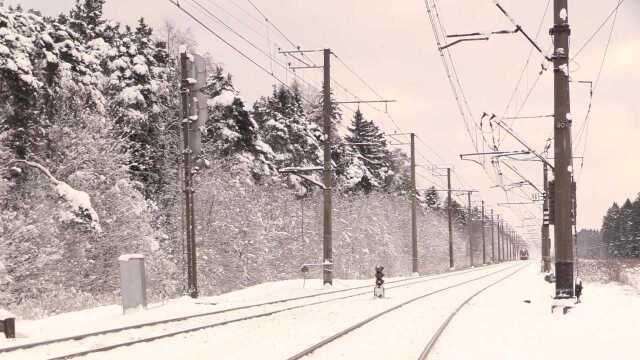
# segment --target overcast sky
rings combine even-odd
[[[389,106],[389,111],[402,131],[414,131],[428,146],[418,141],[418,151],[433,163],[453,165],[460,176],[454,179],[454,188],[475,188],[481,191],[476,200],[481,198],[515,225],[521,224],[521,218],[540,214],[541,209],[533,205],[513,210],[498,206],[497,202],[522,201],[523,194],[516,191],[507,198],[502,190],[490,188],[494,184],[479,165],[461,161],[457,155],[474,151],[458,111],[437,50],[423,0],[329,0],[319,1],[273,0],[252,0],[295,44],[312,49],[329,47],[385,98],[399,100]],[[594,99],[586,146],[584,166],[576,159],[575,165],[578,182],[578,227],[599,228],[605,211],[613,201],[621,202],[628,197],[635,198],[640,189],[640,169],[637,158],[640,148],[640,107],[638,95],[640,52],[640,4],[633,0],[624,3],[620,9],[604,69]],[[451,52],[470,106],[477,119],[483,111],[502,114],[527,57],[530,45],[519,35],[501,35],[484,42],[463,43],[454,47]],[[236,86],[249,102],[272,91],[273,79],[234,52],[183,14],[167,0],[107,0],[105,16],[131,25],[141,15],[158,27],[167,19],[180,27],[192,29],[203,52],[208,51],[233,74]],[[499,30],[513,28],[489,0],[440,0],[439,4],[441,19],[449,33]],[[272,29],[265,26],[247,0],[197,0],[260,47],[266,49],[290,45]],[[579,1],[569,0],[569,18],[572,29],[572,52],[576,51],[596,29],[619,0]],[[572,80],[595,81],[611,26],[610,21],[571,65]],[[502,0],[502,4],[530,35],[534,36],[548,0]],[[553,113],[553,73],[548,71],[543,74],[520,115],[544,115]],[[266,68],[274,67],[277,76],[286,81],[292,78],[258,52],[248,46],[194,6],[192,0],[182,0],[183,5]],[[535,148],[541,150],[553,131],[552,118],[518,120],[514,126],[516,132]],[[575,83],[571,88],[572,112],[574,116],[574,137],[583,126],[588,104],[588,86]],[[363,100],[377,98],[371,91],[334,59],[331,75]],[[6,5],[20,3],[27,8],[37,8],[50,15],[68,11],[75,0],[5,0]],[[521,105],[539,70],[543,59],[535,52],[520,89],[507,115],[513,115]],[[542,174],[540,162],[516,163],[519,170],[541,188]],[[362,110],[389,133],[397,129],[386,116],[363,105]],[[434,177],[428,167],[419,168],[421,186],[430,186],[432,181],[444,186],[446,178]],[[552,21],[550,5],[539,38],[542,49],[550,48],[548,30]],[[307,81],[320,85],[320,70],[304,70],[300,75]],[[501,150],[521,150],[522,146],[505,137]],[[506,182],[520,180],[511,171],[503,167]],[[575,145],[574,156],[583,156],[585,141]],[[338,100],[350,100],[347,94],[336,88]],[[345,110],[345,126],[352,114]],[[426,160],[418,157],[418,163],[429,164]],[[289,61],[278,55],[277,59],[282,62]],[[465,204],[467,197],[458,199]]]

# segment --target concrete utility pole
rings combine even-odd
[[[472,192],[470,190],[468,193],[467,191],[468,203],[468,240],[469,244],[468,246],[469,256],[470,266],[474,266],[473,257],[472,235],[472,217],[471,196]]]
[[[332,170],[331,147],[332,143],[331,134],[331,100],[330,77],[330,65],[331,49],[324,49],[324,63],[323,68],[324,72],[323,91],[323,128],[325,137],[324,142],[324,155],[323,160],[324,164],[323,171],[323,182],[324,186],[323,193],[323,284],[328,284],[332,285],[333,273],[332,244],[332,180]]]
[[[183,131],[183,156],[184,178],[185,214],[185,223],[187,262],[187,292],[193,299],[198,297],[195,238],[194,198],[192,160],[191,156],[192,150],[190,139],[190,126],[194,117],[197,121],[196,107],[194,101],[193,86],[195,83],[192,64],[185,48],[180,54],[181,74],[182,129]]]
[[[494,263],[495,263],[495,253],[494,234],[494,226],[495,228],[494,221],[494,212],[492,208],[491,211],[491,262]]]
[[[501,230],[500,215],[497,215],[497,261],[500,262],[501,262],[502,259],[501,254]]]
[[[482,200],[481,204],[481,212],[482,210],[481,218],[481,222],[482,242],[482,251],[483,265],[486,264],[486,253],[485,232],[485,215],[484,200]]]
[[[415,147],[415,134],[410,132],[411,160],[411,215],[412,237],[412,273],[418,273],[418,257],[417,234],[417,221],[416,208],[417,204],[416,177],[416,170]]]
[[[549,199],[548,168],[547,164],[543,162],[543,183],[544,188],[543,211],[543,220],[541,228],[541,239],[542,261],[542,271],[546,273],[551,271],[550,243],[549,222]]]
[[[569,42],[570,28],[568,20],[568,0],[554,0],[554,25],[550,32],[554,39],[554,52],[553,56],[554,72],[554,155],[555,207],[554,212],[555,266],[556,280],[555,285],[556,297],[574,297],[574,247],[572,229],[572,147],[571,130],[572,122],[570,111],[569,62]]]
[[[510,260],[509,258],[508,249],[511,239],[511,230],[509,225],[507,225],[506,232],[506,241],[503,241],[503,255],[506,261]]]
[[[452,201],[451,182],[451,168],[447,168],[447,186],[448,191],[447,192],[448,196],[447,205],[448,225],[449,245],[449,252],[450,268],[454,268],[453,249],[453,240],[452,217],[452,209],[451,205]]]

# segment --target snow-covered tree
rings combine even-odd
[[[349,143],[356,145],[349,145],[357,151],[355,155],[360,159],[367,168],[367,177],[363,178],[361,183],[357,184],[355,190],[361,190],[367,192],[382,188],[387,178],[390,174],[389,170],[390,166],[387,162],[389,159],[389,152],[386,146],[386,140],[383,132],[377,127],[373,121],[367,120],[359,109],[354,114],[351,125],[348,129],[349,133],[344,139]]]

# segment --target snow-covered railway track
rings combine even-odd
[[[456,307],[454,311],[446,318],[437,330],[433,335],[418,358],[418,360],[424,360],[428,359],[431,352],[442,335],[444,331],[448,326],[459,311],[465,306],[474,298],[482,293],[488,289],[514,275],[526,267],[525,265],[512,272],[501,278],[493,282],[482,288],[468,297]]]
[[[514,275],[518,272],[526,267],[518,264],[467,280],[463,281],[419,295],[387,309],[366,318],[349,327],[334,334],[322,340],[287,358],[287,360],[297,360],[314,354],[315,351],[324,347],[364,326],[385,315],[400,309],[405,306],[434,295],[472,283],[509,270],[516,268],[516,270],[497,280],[493,281],[488,285],[465,300],[448,318],[431,340],[429,344],[421,354],[419,359],[425,359],[428,355],[431,348],[435,343],[455,314],[474,297],[490,287]]]
[[[65,359],[86,355],[92,353],[108,351],[117,348],[161,339],[191,332],[212,328],[243,321],[269,316],[280,313],[326,303],[372,294],[372,285],[367,285],[326,292],[277,300],[202,313],[109,329],[18,345],[10,347],[0,348],[0,353],[21,353],[29,358]],[[247,310],[269,307],[274,305],[302,301],[309,299],[347,293],[355,291],[355,293],[289,306],[222,320],[184,328],[175,331],[163,332],[154,336],[137,336],[126,333],[145,328],[163,327],[168,324],[184,322],[195,319],[206,320],[207,317],[222,316]],[[64,344],[74,344],[69,347],[76,346],[78,341],[84,341],[90,338],[100,338],[117,333],[122,337],[134,337],[133,340],[119,342],[104,346],[91,345],[85,350],[65,353],[60,355],[61,351],[43,351],[54,355],[39,356],[30,354],[30,350],[37,350],[38,354],[43,354],[42,348],[57,346],[64,348]],[[459,276],[488,269],[492,266],[479,267],[481,268],[468,269],[436,275],[407,278],[386,282],[394,285],[386,287],[389,289],[414,285],[436,280]],[[369,289],[365,291],[356,290]]]

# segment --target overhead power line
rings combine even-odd
[[[581,46],[575,53],[572,58],[572,61],[579,56],[582,52],[595,37],[602,29],[612,16],[617,16],[618,10],[625,0],[619,0],[617,4],[605,18],[598,27],[592,34]]]

